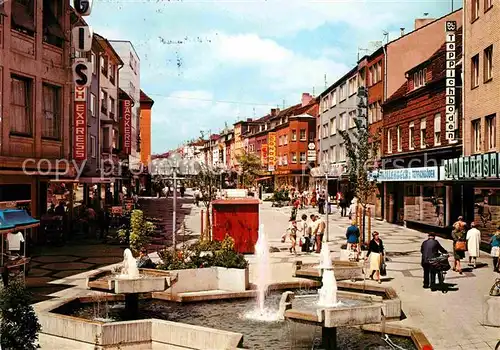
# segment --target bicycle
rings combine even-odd
[[[435,258],[429,259],[429,263],[433,269],[437,271],[437,274],[440,287],[441,285],[441,290],[443,294],[446,294],[448,291],[444,283],[445,276],[447,271],[451,269],[451,265],[450,265],[448,260],[450,255],[446,254],[440,254],[439,256]]]

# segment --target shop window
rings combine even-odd
[[[387,151],[388,153],[392,153],[392,142],[393,144],[391,129],[388,129],[387,132]]]
[[[399,125],[397,128],[397,148],[398,152],[401,152],[402,150],[402,133],[401,128]]]
[[[496,117],[497,116],[494,115],[486,117],[487,131],[486,135],[487,139],[486,141],[487,145],[487,151],[491,151],[496,149]]]
[[[481,0],[472,0],[471,3],[471,22],[476,20],[479,16],[479,1]]]
[[[56,86],[48,84],[43,84],[43,110],[42,133],[42,137],[60,140],[61,115],[61,87]]]
[[[306,163],[306,153],[304,152],[300,152],[300,162],[302,163]]]
[[[492,79],[493,69],[492,71],[493,61],[493,47],[492,45],[490,46],[484,50],[484,82],[486,82]]]
[[[445,223],[444,211],[445,187],[441,184],[421,184],[416,183],[405,185],[404,212],[405,221],[417,222],[432,226],[444,227]]]
[[[61,25],[61,22],[63,10],[63,2],[60,0],[43,0],[43,38],[46,43],[62,48],[65,38],[64,32]]]
[[[300,135],[299,133],[300,141],[304,141],[308,140],[306,138],[306,129],[300,129]]]
[[[472,149],[473,153],[480,153],[481,151],[481,121],[482,120],[479,119],[472,121]]]
[[[11,106],[10,117],[11,133],[15,134],[19,134],[27,136],[31,136],[32,134],[32,80],[28,78],[21,77],[12,75],[11,80]]]
[[[420,148],[422,149],[426,148],[426,136],[427,138],[426,129],[426,119],[424,118],[422,118],[420,122]]]
[[[413,121],[409,126],[409,149],[412,150],[415,148],[415,129]]]
[[[438,146],[441,145],[441,116],[439,113],[434,116],[434,146]]]
[[[474,88],[478,86],[479,84],[479,55],[475,55],[475,56],[471,58],[471,88]]]
[[[330,120],[330,135],[335,135],[336,133],[336,117],[335,117]]]
[[[27,35],[33,36],[36,30],[35,27],[35,23],[34,10],[35,4],[34,0],[13,0],[12,2],[11,25],[12,29]]]

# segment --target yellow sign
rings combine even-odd
[[[269,171],[273,171],[275,170],[276,160],[276,133],[271,131],[268,135],[268,155],[267,159],[268,163],[268,169]]]

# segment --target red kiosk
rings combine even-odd
[[[259,200],[251,198],[235,198],[233,199],[226,199],[216,200],[212,202],[213,214],[213,239],[219,241],[223,240],[227,234],[235,240],[235,250],[240,253],[253,254],[255,245],[258,239],[259,219]]]

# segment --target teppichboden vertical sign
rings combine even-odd
[[[456,70],[456,37],[457,25],[456,21],[446,21],[445,27],[446,37],[446,138],[450,144],[451,143],[456,142],[456,131],[458,124],[456,109],[456,82],[455,78]]]
[[[74,88],[73,104],[73,158],[78,161],[85,161],[87,158],[87,101],[88,97],[87,90],[91,83],[92,74],[92,70],[91,62],[86,58],[78,58],[74,60],[72,67]],[[89,26],[79,26],[72,29],[72,45],[74,50],[83,54],[91,50],[93,34]],[[92,5],[92,0],[73,0],[73,6],[76,13],[80,16],[90,16]]]

